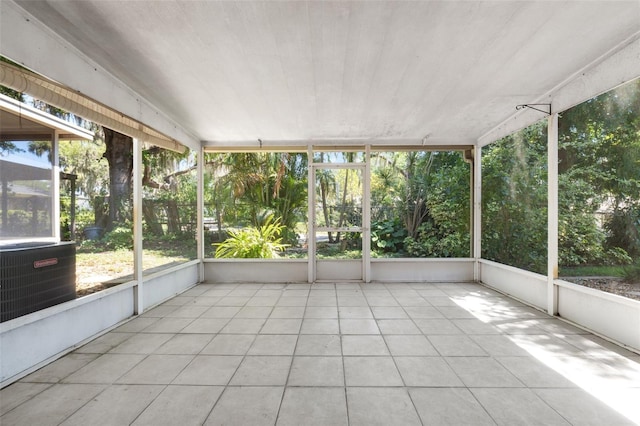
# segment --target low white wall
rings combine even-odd
[[[165,269],[156,273],[143,277],[143,305],[145,310],[162,302],[188,289],[198,283],[199,279],[198,275],[199,261],[195,260],[190,262]]]
[[[0,389],[72,350],[85,342],[133,316],[134,312],[134,292],[135,282],[128,282],[99,292],[17,318],[0,324]],[[143,294],[143,304],[146,309],[176,295],[198,283],[198,275],[199,261],[194,261],[175,266],[144,277]]]
[[[362,260],[357,260],[338,259],[334,260],[316,260],[316,279],[319,281],[359,281],[363,279],[363,264]]]
[[[555,280],[558,290],[558,312],[559,316],[596,333],[620,343],[640,352],[640,301],[634,300],[597,290],[560,280]]]
[[[538,274],[484,259],[479,260],[480,282],[523,301],[533,306],[537,307],[546,311],[547,297],[547,279],[545,275]]]
[[[128,318],[133,315],[133,283],[127,283],[71,301],[8,321],[0,325],[0,378],[1,388],[67,352],[71,348]]]
[[[640,301],[630,299],[561,280],[555,280],[554,284],[558,291],[558,316],[574,324],[637,352],[640,352]],[[546,311],[547,297],[547,280],[545,276],[483,259],[479,261],[481,282],[486,285],[518,299],[526,303]]]
[[[414,282],[441,282],[445,281],[454,282],[474,281],[474,259],[468,258],[433,259],[413,258],[409,259],[371,259],[371,276],[372,280],[376,281],[397,282],[395,281]]]
[[[265,283],[308,282],[308,263],[306,259],[277,259],[273,260],[267,259],[224,259],[204,259],[204,280],[211,283],[222,282],[232,283],[237,282],[263,282]]]
[[[304,259],[280,259],[276,260],[260,259],[205,259],[204,264],[204,278],[206,282],[308,282],[308,261]],[[376,281],[412,281],[416,282],[423,281],[439,282],[446,281],[460,282],[473,280],[474,260],[469,258],[443,259],[371,259],[371,280]],[[318,281],[362,280],[362,260],[318,260],[316,273]]]

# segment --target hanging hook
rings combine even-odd
[[[524,104],[518,105],[516,106],[516,110],[520,110],[526,108],[532,109],[546,114],[551,115],[552,114],[551,109],[551,104],[549,103],[536,103],[532,104]],[[545,107],[549,110],[539,108],[537,107]]]

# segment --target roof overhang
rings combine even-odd
[[[487,143],[545,117],[543,113],[527,109],[515,111],[519,104],[548,103],[555,113],[640,76],[640,1],[529,1],[313,2],[199,2],[175,0],[144,2],[4,0],[1,4],[1,54],[162,134],[195,149],[247,149],[258,146],[279,149],[321,145],[338,146],[462,146]]]
[[[0,182],[5,181],[22,181],[45,180],[52,180],[53,167],[48,167],[32,164],[27,164],[17,161],[12,161],[8,159],[4,159],[0,158]],[[20,193],[24,195],[29,192],[24,189]],[[34,191],[32,195],[43,195]],[[16,192],[13,188],[10,192]]]
[[[58,132],[58,140],[93,140],[93,132],[74,125],[54,116],[20,102],[4,95],[0,94],[0,140],[6,141],[11,140],[38,140],[42,138],[46,140],[51,140],[55,132]]]

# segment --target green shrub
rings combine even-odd
[[[127,250],[133,250],[133,232],[131,228],[123,226],[119,226],[108,232],[99,240],[87,240],[83,241],[81,247],[87,251]]]
[[[376,250],[383,252],[389,252],[394,253],[403,249],[404,245],[404,241],[407,236],[407,232],[404,226],[398,218],[393,220],[389,220],[373,222],[371,226],[371,235],[372,247]]]
[[[332,243],[322,242],[317,244],[317,259],[362,259],[362,252],[361,248],[345,247],[340,243]]]
[[[633,259],[629,256],[625,250],[619,247],[609,248],[605,253],[605,257],[607,264],[612,265],[627,265],[632,263]]]
[[[607,238],[605,244],[606,247],[621,248],[628,254],[633,256],[640,255],[640,211],[631,208],[625,209],[616,209],[613,214],[609,215],[605,222],[605,228],[607,232]]]
[[[424,222],[419,228],[418,234],[417,238],[407,237],[404,241],[404,247],[407,253],[411,257],[464,257],[469,256],[469,238],[468,234],[452,233],[443,233],[429,222]]]
[[[626,281],[633,283],[640,283],[640,261],[637,261],[635,264],[627,266],[624,269],[624,277]]]
[[[281,233],[285,227],[281,225],[279,219],[274,221],[270,217],[259,228],[253,227],[246,228],[239,230],[229,230],[229,237],[224,242],[213,245],[217,247],[215,254],[215,258],[275,258],[279,257],[278,252],[283,251],[287,245],[282,243]]]
[[[127,227],[117,227],[111,231],[106,234],[103,238],[103,240],[109,249],[116,250],[133,250],[133,232],[131,228]]]

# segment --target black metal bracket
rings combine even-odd
[[[552,114],[551,109],[551,105],[550,103],[548,104],[524,104],[518,105],[516,106],[516,110],[520,110],[526,108],[532,109],[546,114],[551,115]],[[546,107],[546,109],[542,109],[538,107]]]

